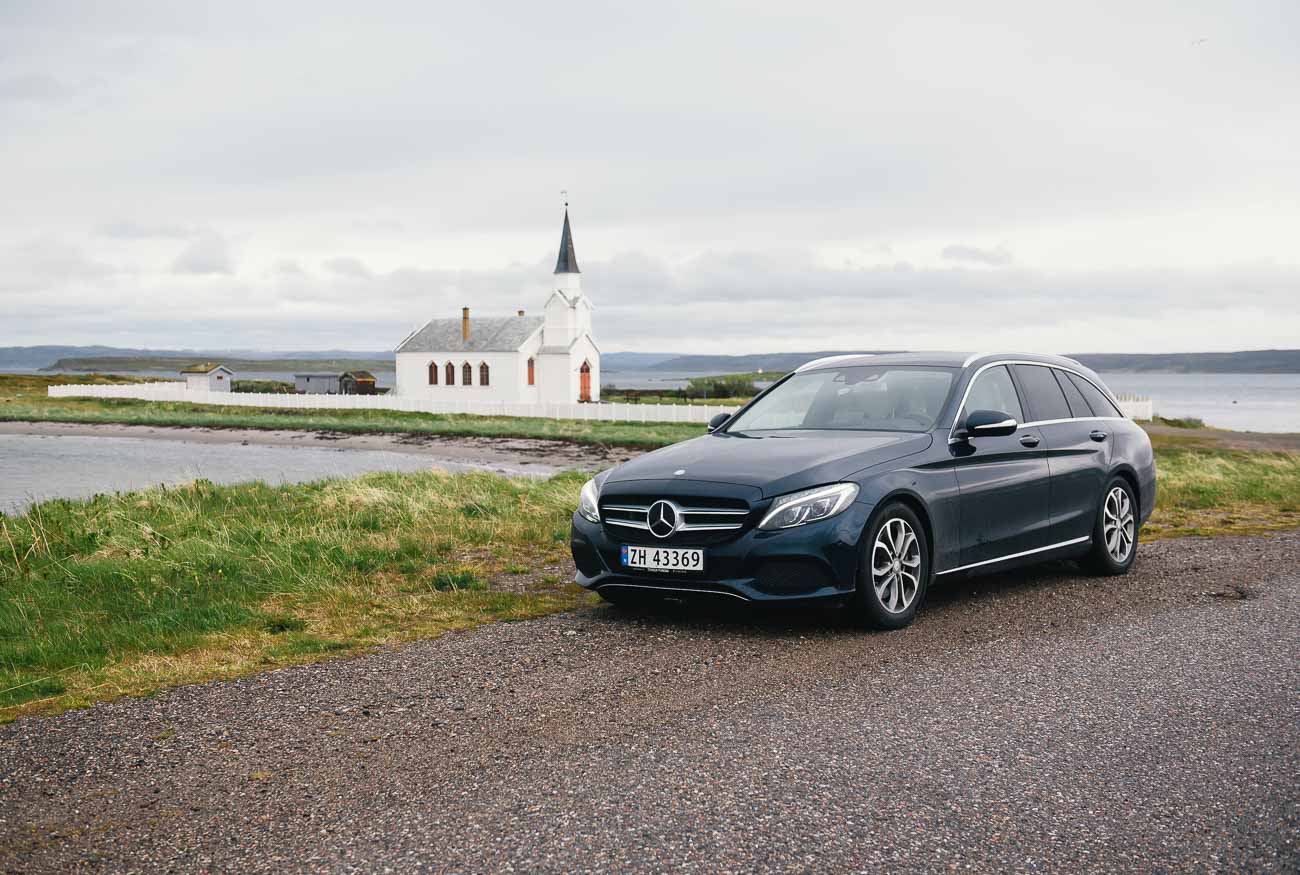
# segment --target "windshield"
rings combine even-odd
[[[794,375],[774,388],[726,426],[728,433],[776,430],[838,429],[845,430],[926,431],[931,429],[947,397],[955,372],[949,368],[909,366],[857,366],[821,369]]]

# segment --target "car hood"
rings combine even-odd
[[[768,497],[843,479],[855,472],[927,449],[932,441],[931,434],[834,430],[794,430],[743,434],[716,433],[675,444],[638,457],[612,470],[605,482],[684,479],[756,486]]]

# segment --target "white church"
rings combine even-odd
[[[514,316],[473,316],[469,307],[463,307],[460,319],[433,319],[411,334],[396,347],[396,395],[407,397],[536,403],[599,401],[600,353],[592,337],[592,309],[583,290],[566,206],[559,253],[554,273],[555,287],[546,302],[541,317],[526,315],[522,309]]]

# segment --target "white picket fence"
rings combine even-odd
[[[1154,416],[1154,401],[1149,397],[1136,395],[1131,393],[1116,394],[1115,399],[1118,403],[1122,413],[1131,419],[1138,420],[1151,420]]]
[[[730,413],[736,408],[714,405],[636,404],[618,403],[521,403],[457,400],[439,400],[389,395],[351,395],[236,393],[189,389],[177,381],[121,385],[62,385],[48,387],[49,397],[104,397],[265,408],[316,409],[367,409],[452,414],[622,422],[673,422],[706,423],[719,413]],[[1115,396],[1121,410],[1128,417],[1137,420],[1150,420],[1155,412],[1152,398],[1125,393]]]
[[[126,398],[263,408],[388,410],[430,413],[622,422],[661,422],[706,423],[719,413],[732,413],[736,408],[716,405],[635,404],[621,403],[521,403],[404,397],[392,395],[355,395],[236,393],[189,389],[177,381],[121,385],[63,385],[48,387],[49,397]]]

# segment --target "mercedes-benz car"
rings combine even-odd
[[[912,622],[931,585],[953,575],[1001,570],[1042,560],[1077,559],[1098,575],[1124,574],[1135,562],[1138,533],[1156,503],[1156,475],[1151,444],[1144,430],[1126,417],[1098,375],[1072,359],[1042,354],[908,354],[836,356],[811,362],[782,378],[729,417],[721,414],[710,423],[708,434],[646,454],[592,478],[582,488],[569,539],[579,584],[616,603],[646,596],[665,598],[707,597],[769,603],[838,600],[868,624],[895,629]]]

